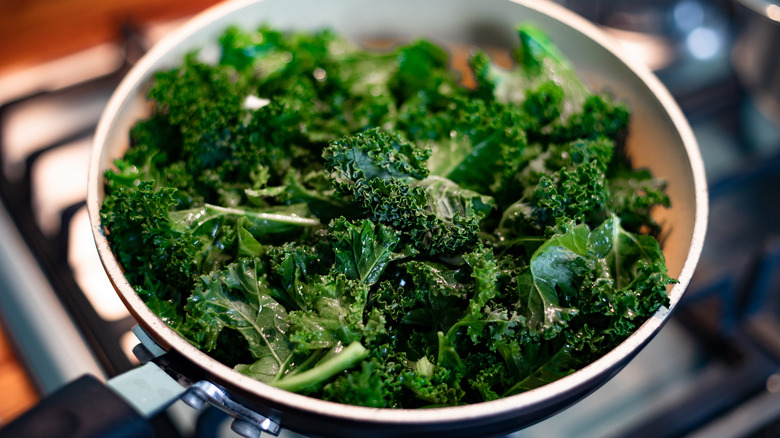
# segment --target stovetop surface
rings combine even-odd
[[[710,193],[709,227],[700,263],[682,303],[664,329],[627,367],[595,393],[560,414],[512,435],[524,438],[559,436],[573,437],[700,436],[780,436],[780,228],[780,210],[775,188],[780,186],[780,125],[760,113],[733,73],[727,49],[702,60],[690,57],[660,66],[655,72],[671,90],[692,125],[705,163]],[[0,291],[0,315],[41,390],[45,393],[86,371],[111,377],[138,364],[130,351],[137,341],[130,332],[134,322],[113,292],[98,261],[84,207],[89,146],[96,119],[128,65],[116,51],[138,54],[147,48],[136,35],[118,46],[97,48],[91,61],[88,54],[79,58],[77,73],[92,70],[91,79],[73,79],[74,85],[41,92],[6,86],[8,78],[0,77],[0,197]],[[212,411],[197,414],[177,406],[161,428],[167,436],[226,436],[232,434],[222,425],[224,417]],[[52,67],[43,65],[36,70],[48,84]],[[730,43],[734,30],[721,27],[724,46]],[[37,346],[25,339],[41,338]],[[693,81],[696,71],[708,72]]]

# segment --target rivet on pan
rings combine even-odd
[[[190,388],[185,394],[180,397],[182,401],[194,409],[199,410],[203,408],[206,402],[206,395],[196,388]]]
[[[244,420],[239,419],[235,419],[231,425],[231,429],[235,432],[241,436],[245,438],[259,438],[261,434],[260,428],[254,424]]]

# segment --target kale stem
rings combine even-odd
[[[320,225],[320,221],[315,218],[308,218],[290,215],[285,215],[279,214],[258,212],[250,210],[232,208],[211,204],[206,204],[205,207],[212,210],[228,214],[232,214],[240,216],[242,215],[272,222],[282,222],[295,224],[303,226],[316,226]]]
[[[365,358],[368,354],[368,350],[359,342],[353,342],[339,353],[335,355],[314,367],[304,372],[287,377],[277,381],[271,382],[272,386],[294,392],[298,392],[304,389],[314,387],[344,370],[351,368]]]

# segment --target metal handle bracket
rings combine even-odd
[[[246,438],[258,438],[263,431],[276,436],[281,432],[281,427],[278,421],[262,415],[248,408],[240,402],[235,400],[222,388],[206,380],[202,380],[191,384],[179,398],[189,406],[197,410],[201,409],[208,403],[234,418],[231,428],[240,435]],[[141,343],[132,351],[143,362],[150,362],[163,356],[168,353],[161,347],[139,326],[135,326],[132,330]]]

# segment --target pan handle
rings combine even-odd
[[[154,429],[148,420],[174,402],[185,392],[185,388],[178,384],[152,362],[141,367],[116,377],[105,383],[90,375],[86,375],[70,383],[48,396],[36,406],[0,430],[0,438],[16,438],[20,437],[43,438],[142,438],[155,436]]]

